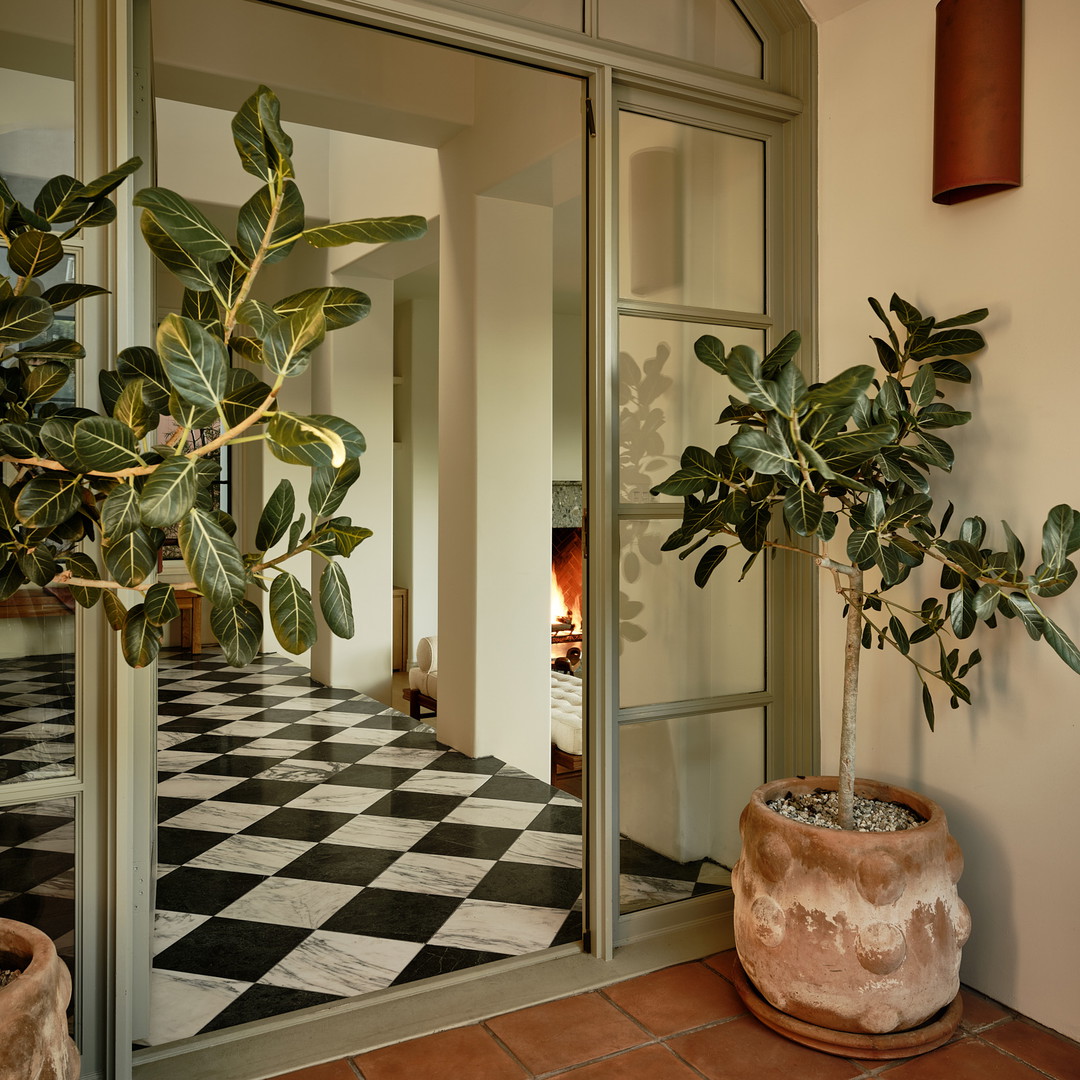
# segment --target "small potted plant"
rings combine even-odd
[[[715,336],[703,336],[695,345],[696,357],[739,390],[718,420],[731,434],[716,450],[687,446],[676,472],[651,490],[684,498],[683,520],[663,546],[684,558],[702,548],[694,579],[702,587],[732,549],[812,560],[828,574],[846,618],[839,775],[769,782],[756,790],[741,818],[742,852],[733,872],[735,934],[743,999],[764,1022],[800,1041],[836,1053],[873,1058],[908,1056],[946,1042],[959,1022],[959,959],[971,920],[955,889],[964,863],[940,807],[916,793],[855,777],[855,728],[860,654],[876,644],[905,660],[922,685],[922,708],[932,730],[935,718],[934,687],[944,691],[952,707],[971,700],[965,677],[981,658],[977,648],[963,656],[960,646],[980,624],[1020,623],[1032,638],[1044,640],[1072,668],[1080,672],[1080,651],[1043,610],[1044,601],[1067,590],[1078,574],[1069,556],[1080,547],[1080,513],[1063,503],[1051,509],[1042,530],[1040,558],[1027,561],[1022,543],[1005,522],[1000,550],[988,544],[984,519],[969,515],[951,532],[952,506],[935,510],[930,486],[935,470],[951,471],[955,453],[940,433],[971,418],[946,400],[943,387],[970,382],[967,358],[985,345],[974,325],[986,318],[985,308],[939,321],[894,294],[887,313],[877,300],[868,301],[886,333],[873,339],[879,365],[851,367],[826,382],[808,386],[794,359],[801,337],[791,332],[763,359],[745,345],[727,351]],[[919,602],[899,588],[924,563],[938,567],[937,590]],[[883,810],[906,819],[900,825],[871,823]]]

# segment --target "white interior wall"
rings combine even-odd
[[[854,7],[832,0],[804,0],[820,20],[820,345],[822,377],[874,358],[867,336],[880,326],[864,303],[868,294],[887,300],[892,291],[942,317],[986,305],[988,348],[974,359],[974,383],[953,393],[958,405],[975,413],[971,426],[946,432],[957,451],[957,466],[940,490],[964,513],[984,515],[996,542],[1002,541],[999,519],[1006,518],[1031,552],[1037,552],[1045,512],[1058,501],[1079,502],[1072,464],[1080,451],[1080,430],[1075,421],[1076,363],[1061,315],[1073,311],[1076,275],[1071,245],[1080,213],[1075,191],[1080,155],[1066,105],[1080,95],[1074,44],[1080,37],[1080,6],[1073,0],[1042,0],[1026,4],[1023,187],[947,208],[930,202],[935,0],[871,0]],[[942,804],[967,861],[960,889],[975,919],[961,973],[964,981],[1070,1037],[1080,1037],[1080,852],[1062,816],[1080,752],[1080,724],[1070,704],[1080,688],[1076,678],[1044,643],[1034,643],[1014,624],[977,638],[985,659],[971,679],[974,706],[939,710],[936,734],[921,720],[916,681],[897,658],[867,653],[860,705],[859,773],[919,788]],[[836,756],[843,624],[825,585],[822,600],[822,761],[829,772]],[[1053,616],[1075,640],[1080,634],[1080,608],[1075,590],[1052,602]]]

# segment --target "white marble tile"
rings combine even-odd
[[[158,881],[165,877],[169,873],[178,868],[177,865],[167,864],[158,862],[155,868],[155,877]]]
[[[185,705],[224,705],[236,695],[217,691],[199,691],[192,693],[187,693],[188,685],[177,688],[184,692],[183,699],[175,699]]]
[[[371,883],[372,887],[449,896],[467,896],[494,865],[494,860],[463,858],[411,852],[407,852]]]
[[[73,709],[69,707],[65,707],[34,705],[28,705],[27,707],[6,713],[4,719],[10,722],[23,722],[31,724],[44,726],[48,721],[63,717],[71,717]],[[71,725],[66,725],[66,730],[71,732]],[[18,704],[15,702],[9,702],[6,704]]]
[[[359,714],[352,712],[339,712],[332,709],[328,709],[318,712],[317,723],[324,726],[340,728],[348,728],[353,726],[360,720],[367,718],[366,714]]]
[[[205,733],[217,736],[251,736],[256,738],[268,736],[286,726],[289,721],[258,721],[239,719],[228,722]]]
[[[163,827],[191,828],[231,834],[239,831],[259,820],[276,809],[273,805],[264,805],[211,800],[200,803],[185,810],[162,823]]]
[[[408,851],[435,826],[438,822],[416,819],[392,818],[362,814],[326,838],[324,842],[387,850]]]
[[[310,693],[312,687],[285,686],[270,682],[266,682],[255,692],[261,695],[277,697],[282,699],[291,698]],[[292,678],[296,677],[295,673],[277,680],[280,683]]]
[[[184,691],[201,691],[205,690],[212,691],[222,686],[221,681],[210,679],[201,679],[193,675],[181,679],[169,680],[167,685],[163,680],[162,688]]]
[[[251,983],[156,969],[151,972],[151,989],[150,1028],[147,1039],[150,1045],[157,1045],[189,1037],[197,1032],[236,999]]]
[[[199,926],[208,919],[210,915],[156,910],[152,946],[152,955],[156,956],[166,948]]]
[[[176,745],[197,737],[197,733],[177,731],[161,731],[159,730],[157,734],[157,748],[159,751],[164,750]],[[177,719],[175,717],[166,717],[167,720]]]
[[[313,760],[300,760],[290,758],[258,774],[256,778],[261,779],[301,782],[318,783],[350,766],[348,762]]]
[[[231,752],[247,755],[276,756],[284,757],[293,755],[314,745],[315,740],[292,740],[268,738],[259,738]]]
[[[376,938],[316,930],[281,962],[260,979],[261,983],[344,996],[358,995],[388,986],[416,955],[422,947],[420,943]]]
[[[313,842],[248,835],[233,835],[188,862],[187,867],[269,875],[274,874],[315,846]]]
[[[25,848],[67,853],[73,853],[75,849],[76,838],[74,821],[69,821],[20,845]],[[35,806],[35,813],[39,812]]]
[[[502,857],[503,861],[575,868],[580,868],[582,864],[582,837],[575,834],[529,831],[521,834]]]
[[[196,711],[188,715],[196,718],[205,719],[240,720],[262,711],[262,706],[241,706],[213,705]]]
[[[547,949],[568,916],[566,910],[466,899],[431,939],[430,944],[516,955]]]
[[[41,742],[25,748],[2,755],[7,760],[28,761],[46,763],[56,762],[74,756],[74,745],[70,742]]]
[[[346,743],[378,746],[382,747],[387,743],[392,742],[403,734],[403,731],[364,727],[351,727],[342,730],[323,741],[330,743]]]
[[[230,788],[235,787],[243,781],[242,777],[195,774],[180,774],[159,782],[158,787],[158,797],[212,800]]]
[[[269,878],[218,913],[220,917],[282,925],[316,929],[363,890],[358,886],[274,876]]]
[[[619,881],[620,895],[620,910],[625,912],[657,906],[688,898],[692,895],[694,883],[674,880],[622,874]]]
[[[74,729],[72,724],[57,724],[32,722],[26,727],[21,729],[16,733],[0,733],[0,739],[14,737],[32,737],[45,740],[73,735]],[[14,714],[4,714],[3,719],[10,722]],[[41,719],[40,711],[36,713],[36,719]]]
[[[490,776],[467,773],[449,772],[427,769],[422,770],[399,785],[399,790],[415,791],[429,793],[469,796],[489,780]],[[362,760],[366,764],[370,762],[371,756]]]
[[[389,794],[385,789],[375,789],[325,784],[321,784],[305,792],[285,805],[291,808],[300,808],[358,814]]]
[[[64,872],[39,884],[29,891],[34,895],[73,899],[75,895],[75,870],[73,869]]]
[[[159,749],[157,757],[157,766],[160,771],[173,772],[183,772],[189,770],[195,770],[198,766],[219,756],[218,754],[166,749],[164,750]]]
[[[74,775],[74,768],[72,764],[52,763],[47,763],[18,775],[19,782],[26,782],[38,780],[55,779]],[[16,755],[4,755],[4,759],[23,760],[27,759]]]
[[[404,747],[382,746],[364,759],[365,764],[394,767],[417,769],[423,769],[443,756],[446,751],[416,749]]]
[[[446,822],[508,828],[526,829],[545,806],[541,803],[527,803],[470,797],[465,799],[445,817]]]
[[[322,698],[300,697],[295,698],[282,696],[269,707],[274,713],[283,712],[295,713],[300,712],[314,715],[320,713],[334,704],[336,699]],[[260,692],[273,694],[273,688]]]
[[[705,861],[698,876],[698,882],[727,887],[731,887],[731,870],[718,864]]]
[[[564,792],[560,792],[549,801],[554,805],[566,805],[580,808],[582,804],[581,799],[576,797],[571,794]]]

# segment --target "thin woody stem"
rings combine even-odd
[[[854,801],[856,718],[864,599],[862,570],[853,566],[850,587],[843,591],[849,604],[846,624],[838,792],[838,823],[842,829],[854,829]]]

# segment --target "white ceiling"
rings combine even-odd
[[[869,1],[867,0],[800,0],[803,6],[816,23],[822,23],[832,18]]]

